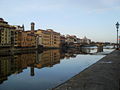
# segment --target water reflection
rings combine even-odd
[[[7,80],[7,77],[11,75],[12,74],[18,74],[24,71],[22,70],[30,66],[34,65],[36,57],[36,54],[35,53],[31,53],[29,54],[24,54],[16,55],[12,56],[0,57],[0,83],[3,83],[4,80]]]
[[[34,67],[39,68],[39,69],[45,67],[51,67],[55,64],[60,63],[60,51],[58,50],[50,50],[46,51],[42,51],[44,52],[38,55],[38,59],[36,60],[36,64],[34,64]]]
[[[36,74],[35,69],[41,69],[47,67],[49,68],[54,66],[55,65],[60,63],[62,59],[67,58],[65,59],[76,58],[77,55],[82,54],[89,54],[93,52],[93,51],[97,51],[96,49],[84,48],[81,49],[76,49],[62,50],[56,49],[52,50],[48,50],[41,52],[43,53],[39,53],[36,51],[33,53],[24,53],[15,55],[7,56],[0,56],[0,84],[1,86],[3,82],[8,80],[9,81],[8,77],[11,75],[15,74],[19,74],[25,71],[23,70],[28,68],[30,68],[29,71],[29,76],[34,77],[35,77]]]
[[[38,69],[45,67],[51,67],[56,64],[60,63],[60,51],[58,50],[50,50],[46,51],[43,51],[43,53],[37,53],[39,52],[33,53],[22,54],[10,56],[0,57],[0,83],[4,83],[2,82],[8,79],[6,78],[12,74],[18,74],[22,72],[24,71],[22,70],[28,68],[26,67],[31,67],[30,74],[32,76],[34,76],[35,75],[34,70],[34,68],[40,68]]]

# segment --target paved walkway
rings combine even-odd
[[[114,51],[110,54],[103,58],[99,61],[82,72],[72,78],[66,82],[53,89],[54,90],[120,90],[120,51],[114,50],[116,51]]]

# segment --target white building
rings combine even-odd
[[[81,38],[81,43],[84,44],[90,44],[91,42],[92,41],[85,36],[82,40]]]

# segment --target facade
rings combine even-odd
[[[15,36],[15,40],[14,47],[21,47],[22,43],[22,34],[24,31],[24,26],[20,27],[22,26],[14,26],[16,27]]]
[[[22,32],[21,43],[21,47],[36,47],[36,36],[32,34],[30,34],[26,31],[24,32]]]
[[[60,33],[58,33],[54,31],[51,29],[44,30],[40,29],[36,31],[35,30],[35,34],[36,34],[40,35],[42,39],[40,43],[42,43],[40,44],[44,46],[42,47],[51,48],[59,48],[60,46]]]
[[[42,36],[37,34],[36,35],[36,47],[38,48],[42,47]]]
[[[36,36],[35,36],[31,34],[26,33],[28,32],[20,31],[16,31],[15,38],[16,36],[15,41],[14,47],[22,48],[27,47],[25,48],[30,47],[36,47]]]
[[[44,47],[50,47],[50,32],[48,32],[45,30],[40,29],[36,31],[35,34],[40,35],[42,39],[41,42],[38,42]]]
[[[5,19],[0,18],[0,47],[12,47],[14,44],[15,39],[14,41],[15,34],[15,27],[8,24],[9,23],[3,20]]]
[[[60,33],[58,33],[54,31],[51,29],[47,29],[48,30],[46,31],[50,33],[50,46],[53,47],[59,48],[60,46]]]
[[[15,33],[15,40],[14,47],[21,47],[22,34],[22,31],[20,31],[16,30]]]

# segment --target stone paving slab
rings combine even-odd
[[[64,83],[52,89],[55,90],[120,90],[120,51],[116,50],[114,51],[105,57],[100,60],[96,63],[89,67],[72,78]]]

